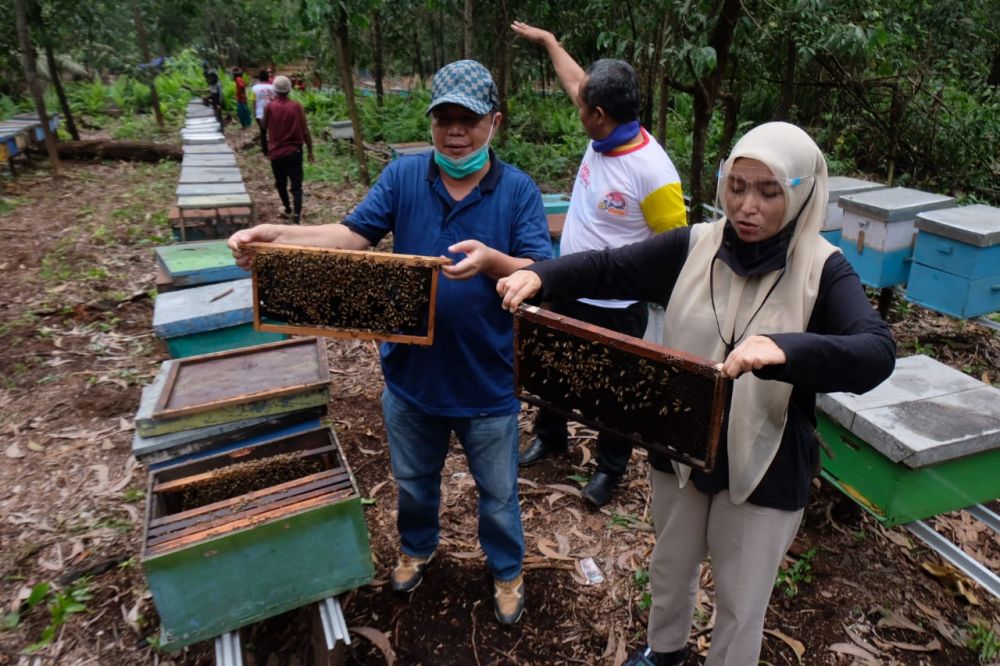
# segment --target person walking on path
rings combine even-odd
[[[621,60],[600,59],[583,70],[550,32],[516,21],[511,28],[519,36],[546,48],[564,90],[579,110],[580,122],[591,141],[578,169],[560,242],[561,255],[620,247],[687,224],[679,175],[666,152],[639,122],[640,84],[633,67]],[[648,305],[638,300],[582,299],[553,302],[550,310],[641,339],[647,327]],[[581,494],[591,504],[599,508],[610,500],[614,489],[626,470],[633,448],[627,439],[602,431],[597,442],[598,467]],[[567,418],[553,411],[540,408],[534,423],[534,439],[520,457],[520,466],[528,466],[568,448]]]
[[[214,71],[209,71],[206,75],[209,93],[208,97],[209,103],[213,110],[220,127],[220,131],[223,124],[223,103],[221,82],[219,80],[218,74]]]
[[[246,84],[243,77],[243,72],[238,68],[234,68],[233,73],[234,82],[236,87],[235,95],[236,101],[237,114],[241,127],[245,129],[251,126],[251,115],[249,109],[246,88]]]
[[[277,76],[273,85],[276,96],[265,108],[262,124],[268,135],[268,152],[276,187],[284,209],[284,217],[291,217],[295,224],[300,224],[302,214],[303,144],[306,148],[309,162],[315,162],[311,137],[302,105],[290,99],[291,82],[286,76]],[[292,198],[290,202],[288,190],[289,182]]]
[[[506,308],[513,310],[526,298],[575,298],[585,295],[601,298],[634,298],[663,304],[667,321],[660,344],[717,362],[720,374],[731,381],[715,466],[710,470],[693,469],[650,451],[653,520],[656,537],[649,568],[652,598],[645,645],[625,662],[625,666],[674,666],[685,663],[698,590],[700,565],[708,556],[715,584],[716,618],[705,666],[757,666],[767,609],[778,568],[798,529],[821,460],[815,430],[815,401],[817,392],[867,392],[885,380],[894,368],[896,347],[888,327],[869,302],[857,274],[839,251],[820,236],[828,199],[827,163],[821,151],[803,129],[778,121],[756,127],[739,140],[720,169],[717,192],[726,216],[721,221],[680,228],[622,248],[573,254],[529,267],[497,282]]]
[[[361,204],[340,224],[309,226],[263,225],[235,233],[228,242],[241,267],[250,264],[243,244],[258,241],[363,250],[377,243],[392,232],[394,253],[450,257],[457,263],[441,268],[446,278],[437,286],[434,340],[431,346],[383,343],[380,352],[385,385],[382,401],[392,472],[398,487],[397,525],[402,551],[390,577],[390,589],[404,595],[416,589],[439,546],[441,479],[452,432],[460,442],[478,491],[478,536],[493,580],[492,599],[495,615],[502,624],[516,624],[524,608],[523,558],[525,548],[518,493],[518,401],[513,388],[513,319],[501,309],[495,281],[517,269],[552,256],[540,190],[526,174],[496,158],[489,144],[503,119],[498,110],[498,91],[488,70],[478,62],[465,60],[448,64],[434,75],[430,108],[433,153],[400,157],[388,164]]]
[[[254,97],[255,116],[260,132],[261,148],[263,155],[268,156],[268,141],[267,132],[263,122],[265,109],[269,102],[274,99],[275,94],[269,70],[261,70],[258,74],[258,82],[252,86],[251,91]]]

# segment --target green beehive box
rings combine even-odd
[[[318,427],[310,431],[154,471],[149,477],[142,564],[161,622],[160,647],[171,651],[364,585],[371,580],[374,572],[359,490],[334,433],[329,427]],[[223,484],[227,492],[239,492],[241,483],[248,491],[200,506],[185,494],[203,484]],[[309,463],[313,467],[303,470],[284,467],[285,476],[275,476],[274,455]],[[257,467],[252,475],[237,471],[237,465],[272,465],[267,474]],[[263,475],[278,481],[272,485],[245,486]]]
[[[1000,498],[1000,391],[928,357],[919,355],[898,360],[892,377],[865,395],[839,393],[817,396],[818,431],[833,457],[824,451],[822,456],[823,476],[886,525],[895,526]]]

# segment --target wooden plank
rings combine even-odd
[[[623,437],[642,447],[664,454],[685,464],[705,469],[712,469],[725,413],[729,380],[722,377],[714,362],[534,307],[521,307],[515,315],[515,385],[522,400],[557,411],[571,419]]]
[[[153,419],[172,418],[272,398],[305,392],[314,388],[328,386],[330,379],[326,348],[320,338],[302,338],[264,345],[254,348],[233,350],[175,361],[153,413]]]

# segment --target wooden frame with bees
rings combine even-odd
[[[341,338],[366,339],[426,345],[433,344],[436,295],[440,266],[452,263],[447,258],[264,243],[252,243],[247,246],[253,250],[253,285],[254,327],[262,331]]]
[[[522,306],[515,315],[515,385],[520,399],[543,408],[555,410],[570,419],[623,437],[638,445],[694,467],[710,471],[714,464],[726,407],[729,380],[722,377],[714,362],[664,347],[532,306]]]

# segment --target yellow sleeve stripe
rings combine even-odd
[[[674,182],[663,186],[648,195],[641,203],[641,208],[647,224],[655,233],[659,233],[686,225],[686,211],[680,182]]]

